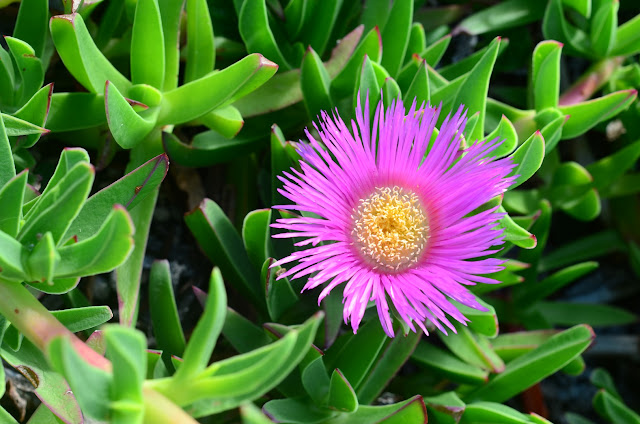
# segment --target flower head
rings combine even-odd
[[[514,166],[509,159],[496,159],[490,155],[500,143],[497,139],[477,142],[464,150],[460,149],[466,118],[461,106],[453,116],[448,115],[435,135],[440,108],[426,107],[416,108],[415,101],[407,114],[401,102],[393,102],[387,110],[379,102],[371,126],[368,99],[363,109],[359,101],[350,131],[339,115],[322,113],[318,131],[321,143],[306,131],[310,144],[301,143],[298,149],[301,156],[300,171],[293,169],[279,178],[285,185],[279,192],[294,203],[274,207],[305,212],[303,216],[278,220],[272,227],[290,230],[273,236],[304,238],[296,246],[312,246],[278,261],[274,265],[299,262],[279,276],[296,278],[311,275],[303,289],[311,289],[324,284],[319,303],[336,286],[344,284],[344,317],[356,333],[369,301],[374,301],[384,331],[393,338],[394,333],[389,312],[391,301],[399,317],[415,332],[415,324],[426,332],[425,321],[429,321],[446,334],[444,326],[456,331],[448,316],[464,324],[467,320],[449,300],[454,300],[475,309],[485,310],[464,285],[499,282],[481,275],[501,271],[502,260],[488,257],[503,241],[502,230],[498,228],[499,213],[494,209],[471,213],[479,207],[505,191],[515,178],[510,174]]]

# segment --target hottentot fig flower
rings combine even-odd
[[[499,221],[502,215],[494,208],[474,212],[478,208],[505,191],[516,177],[511,174],[514,167],[509,158],[497,159],[491,153],[501,144],[499,139],[478,141],[462,149],[462,137],[467,119],[462,106],[436,129],[441,107],[424,106],[418,108],[415,101],[407,113],[401,101],[394,101],[385,109],[382,102],[378,104],[371,124],[368,99],[363,107],[358,99],[355,119],[348,127],[336,111],[332,116],[323,111],[319,125],[314,125],[319,135],[319,141],[307,130],[308,143],[299,143],[300,170],[294,169],[278,177],[285,185],[278,191],[293,203],[273,207],[302,213],[299,217],[279,219],[271,226],[289,231],[273,235],[279,238],[295,237],[301,240],[294,244],[303,248],[276,262],[274,266],[297,262],[281,274],[280,278],[309,276],[304,290],[325,285],[319,296],[319,302],[337,286],[343,285],[344,318],[356,333],[370,300],[374,302],[384,331],[390,336],[394,336],[389,304],[412,331],[416,331],[415,324],[427,334],[426,321],[430,322],[446,334],[445,326],[456,332],[450,317],[462,323],[469,321],[449,299],[479,310],[486,310],[464,286],[479,283],[499,283],[483,275],[501,271],[504,260],[490,257],[504,241]]]

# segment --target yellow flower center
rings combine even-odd
[[[379,187],[369,196],[360,200],[353,212],[352,217],[354,224],[351,234],[359,251],[363,257],[375,267],[396,272],[406,269],[417,263],[427,244],[429,236],[429,227],[425,211],[417,195],[411,191],[406,190],[397,186],[391,187]]]

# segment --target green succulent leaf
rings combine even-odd
[[[445,345],[457,356],[464,361],[468,363],[495,373],[499,373],[504,370],[505,364],[493,350],[487,340],[485,336],[472,332],[466,327],[460,324],[454,324],[457,334],[445,335],[439,332],[438,335]]]
[[[349,93],[355,85],[362,68],[362,66],[365,56],[368,56],[371,61],[379,62],[382,56],[382,41],[380,33],[377,27],[369,32],[361,41],[358,46],[339,73],[335,76],[331,83],[331,90],[340,95],[345,95]]]
[[[106,81],[110,81],[122,92],[126,92],[131,84],[111,63],[99,50],[92,39],[85,25],[83,18],[78,13],[68,15],[58,15],[51,18],[50,25],[51,33],[56,49],[69,72],[88,90],[93,93],[103,94]]]
[[[154,334],[159,348],[164,352],[182,357],[185,347],[185,338],[179,318],[171,278],[169,262],[164,260],[154,262],[151,268],[149,279],[149,298],[150,312],[153,325]]]
[[[215,267],[212,271],[209,283],[209,292],[203,315],[196,326],[191,336],[184,352],[183,363],[178,369],[174,377],[176,381],[185,381],[193,378],[203,371],[207,366],[225,320],[227,302],[227,298],[223,280],[219,269]]]
[[[189,82],[204,76],[213,70],[215,66],[215,60],[216,50],[214,42],[214,34],[208,6],[206,0],[188,0],[186,5],[187,15],[187,58],[185,72],[185,82]]]
[[[463,398],[467,403],[480,400],[492,402],[502,402],[562,368],[579,355],[590,345],[594,337],[593,329],[586,325],[578,325],[551,337],[533,350],[520,356],[507,364],[503,372],[492,377],[489,382],[468,394]]]
[[[353,105],[360,104],[364,105],[368,97],[370,107],[370,112],[372,116],[375,112],[375,107],[380,99],[380,85],[379,85],[375,70],[369,57],[365,55],[360,75],[355,86],[355,90],[353,94]]]
[[[3,359],[23,374],[34,387],[34,391],[47,407],[61,419],[76,423],[82,422],[82,412],[77,402],[75,394],[69,393],[70,388],[64,377],[54,370],[49,364],[43,353],[28,340],[23,340],[18,350],[3,348],[1,352]],[[57,420],[52,424],[57,424]]]
[[[108,325],[103,332],[107,347],[107,355],[113,366],[113,377],[111,395],[110,414],[114,423],[141,423],[144,412],[142,387],[146,374],[146,338],[139,330],[115,325]]]
[[[544,159],[545,151],[545,142],[541,133],[537,131],[529,137],[514,153],[509,156],[513,163],[517,164],[512,173],[514,175],[519,175],[509,189],[512,190],[530,178],[540,167]]]
[[[321,111],[328,111],[332,109],[333,105],[330,93],[330,85],[331,81],[328,73],[318,54],[310,47],[309,47],[302,61],[300,76],[300,83],[303,95],[304,102],[310,117],[313,118],[319,115]]]
[[[621,423],[636,424],[640,423],[640,416],[609,392],[601,389],[594,395],[593,404],[594,408],[600,416],[615,423]]]
[[[602,304],[585,303],[563,302],[556,301],[552,302],[539,302],[533,309],[538,312],[551,324],[568,326],[583,323],[596,327],[623,325],[637,321],[637,316],[625,310],[620,308]]]
[[[428,65],[433,68],[437,66],[448,47],[451,40],[451,36],[452,35],[448,34],[438,40],[430,45],[423,51],[419,54],[425,61],[426,59]]]
[[[210,129],[214,130],[225,138],[232,139],[240,132],[244,125],[244,120],[239,110],[235,106],[230,105],[211,111],[210,113],[203,115],[199,120]]]
[[[34,49],[26,42],[16,38],[6,36],[5,40],[10,50],[16,64],[20,81],[14,100],[17,106],[21,106],[26,102],[41,88],[44,78],[44,73],[42,64],[40,60],[35,54]]]
[[[191,144],[186,144],[181,141],[174,135],[170,133],[163,133],[163,143],[166,151],[171,160],[183,166],[197,167],[209,166],[213,164],[230,161],[234,157],[254,151],[259,147],[265,136],[257,132],[243,132],[233,139],[229,139],[216,132],[210,131],[204,131],[195,136]]]
[[[123,263],[127,259],[133,248],[133,225],[128,213],[124,207],[116,205],[95,234],[77,243],[70,244],[57,248],[61,259],[55,271],[56,277],[62,278],[79,277],[107,272],[112,270]],[[54,286],[47,290],[55,290]],[[41,290],[45,290],[37,286]]]
[[[40,126],[44,126],[47,119],[50,106],[53,89],[53,82],[38,90],[14,115],[15,117]],[[14,149],[23,148],[31,148],[39,139],[42,133],[36,133],[17,138]]]
[[[53,339],[48,346],[48,356],[53,368],[64,376],[84,413],[95,419],[106,420],[109,414],[110,395],[112,384],[112,376],[106,371],[95,367],[86,362],[75,349],[68,338],[61,336]]]
[[[165,55],[163,39],[164,38],[160,11],[158,0],[139,0],[136,4],[135,16],[134,18],[131,39],[131,79],[133,84],[148,84],[159,89],[163,88],[165,68]]]
[[[413,15],[413,10],[414,2],[411,0],[398,0],[393,2],[387,21],[382,32],[382,42],[385,53],[382,58],[381,64],[389,73],[391,77],[396,77],[401,67],[408,46]]]
[[[619,1],[602,1],[596,9],[591,21],[590,36],[591,45],[596,54],[600,57],[606,57],[613,47],[615,43],[618,24],[617,16],[619,7]]]
[[[412,103],[415,101],[418,109],[424,102],[425,106],[429,103],[430,93],[429,79],[426,60],[423,60],[410,85],[403,97],[403,102],[406,108],[410,108]]]
[[[121,93],[117,90],[116,86],[107,81],[105,88],[105,107],[108,124],[114,139],[122,148],[129,149],[134,147],[144,139],[153,129],[155,125],[155,119],[159,111],[157,108],[149,110],[146,118],[135,112],[129,101],[123,97]]]
[[[79,242],[88,238],[98,232],[107,218],[112,212],[114,205],[122,205],[130,211],[136,207],[142,200],[157,189],[167,174],[169,161],[166,155],[162,154],[148,161],[105,188],[92,195],[84,204],[78,215],[74,220],[63,239],[67,239],[76,236]]]
[[[421,339],[421,333],[410,332],[408,335],[387,339],[371,370],[357,388],[358,401],[362,404],[369,404],[375,400],[413,353]]]
[[[158,117],[158,125],[175,124],[183,123],[197,118],[217,108],[230,104],[256,89],[270,79],[276,71],[278,66],[259,54],[252,54],[221,71],[214,71],[199,79],[183,85],[175,89],[164,93],[160,113]]]
[[[279,64],[282,70],[288,70],[292,68],[285,58],[270,28],[266,0],[252,0],[242,2],[242,7],[239,13],[239,31],[246,46],[249,53],[260,53]]]
[[[93,93],[74,92],[70,93],[53,93],[51,99],[51,104],[49,114],[46,123],[47,128],[54,132],[58,132],[76,130],[95,127],[106,123],[105,104],[105,100],[103,95]]]
[[[467,405],[461,418],[460,423],[465,424],[525,424],[531,423],[527,416],[508,406],[492,402],[475,402]]]
[[[563,45],[561,43],[551,40],[547,40],[538,44],[533,53],[533,59],[529,93],[531,97],[530,103],[538,112],[549,107],[556,107],[558,104],[560,81],[560,58]]]
[[[640,15],[638,15],[617,28],[615,42],[610,52],[610,56],[629,56],[637,54],[640,50]]]
[[[62,238],[82,207],[90,191],[94,177],[94,169],[88,162],[78,162],[52,188],[47,190],[40,196],[28,215],[18,235],[18,239],[25,245],[35,244],[38,240],[38,234],[43,234],[50,230],[56,245],[63,242]]]
[[[316,51],[322,54],[325,50],[335,24],[339,16],[341,6],[343,2],[339,0],[326,0],[321,2],[310,2],[309,6],[312,7],[311,16],[313,18],[305,22],[304,30],[300,34],[303,45],[310,46]]]
[[[486,33],[525,25],[543,18],[545,2],[533,2],[526,0],[508,0],[490,7],[484,8],[481,11],[477,12],[466,18],[454,29],[454,33],[458,33],[462,32],[472,35],[478,35]]]
[[[28,44],[33,48],[35,56],[39,58],[43,57],[46,39],[48,34],[49,4],[46,0],[25,0],[20,2],[20,7],[14,28],[13,37],[23,41]]]
[[[25,170],[7,182],[4,186],[0,188],[0,204],[4,205],[0,211],[0,231],[11,237],[16,237],[20,227],[20,223],[22,219],[22,207],[27,183],[28,171]]]
[[[236,285],[239,289],[243,290],[258,307],[265,307],[263,292],[260,282],[258,272],[253,266],[244,248],[242,240],[225,214],[215,202],[206,198],[196,209],[185,215],[185,221],[201,247],[209,258],[217,264],[228,282]]]
[[[344,412],[354,412],[359,406],[356,394],[354,390],[339,369],[335,369],[331,377],[328,401],[327,406],[331,409]]]

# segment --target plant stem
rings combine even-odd
[[[91,349],[55,318],[22,284],[0,280],[0,313],[4,316],[41,351],[46,354],[49,342],[54,338],[60,336],[68,337],[80,355],[90,364],[101,369],[110,370],[112,366],[108,360]]]
[[[596,63],[591,67],[560,97],[559,102],[560,106],[578,103],[588,99],[609,80],[614,71],[623,63],[625,57],[621,57],[608,58]]]

